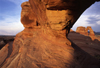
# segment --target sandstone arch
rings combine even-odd
[[[78,26],[80,27],[77,27],[76,32],[77,32],[84,35],[91,36],[95,36],[94,32],[91,27],[92,26],[87,26],[86,28],[82,26]],[[88,33],[88,29],[90,32],[91,33]]]
[[[91,32],[87,35],[91,36],[95,36],[94,32],[91,27],[92,26],[88,26],[86,29],[86,32],[87,34],[89,29],[90,31]]]
[[[9,51],[9,47],[12,45],[7,44],[0,52],[0,67],[3,68],[89,68],[94,67],[92,68],[100,67],[99,62],[100,61],[98,61],[89,55],[79,48],[74,44],[69,41],[66,36],[68,35],[70,29],[82,13],[82,12],[95,2],[95,0],[29,0],[29,2],[25,2],[24,4],[24,8],[23,6],[21,7],[25,9],[24,13],[22,10],[22,14],[25,14],[21,16],[21,21],[25,28],[23,31],[17,34],[15,39],[13,43],[12,51]],[[49,13],[52,14],[53,18],[58,18],[57,20],[53,20],[49,19],[52,17],[50,15],[46,15]],[[64,15],[64,19],[59,19],[61,13],[63,16],[63,13],[67,15]],[[54,25],[56,26],[51,26]]]
[[[86,28],[82,26],[78,26],[80,27],[77,27],[76,32],[77,32],[83,35],[90,36],[92,40],[96,39],[95,36],[95,34],[91,27],[92,26],[87,26]],[[88,32],[89,29],[89,34]]]
[[[77,26],[76,32],[80,33],[81,34],[86,35],[85,27],[81,26],[79,26],[78,28]]]

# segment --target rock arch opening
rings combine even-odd
[[[90,30],[88,30],[88,36],[90,34]]]

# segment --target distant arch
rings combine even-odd
[[[89,25],[86,29],[86,31],[87,35],[91,36],[95,36],[94,32],[90,26]]]
[[[88,30],[88,36],[90,34],[90,30]]]

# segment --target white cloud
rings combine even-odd
[[[20,6],[22,2],[28,1],[29,0],[6,0],[12,2],[13,3],[17,5],[13,7],[16,7],[14,9],[16,10],[12,10],[10,7],[9,9],[11,9],[9,12],[6,10],[5,11],[7,12],[3,13],[0,13],[0,18],[1,16],[0,23],[0,34],[3,35],[1,34],[6,35],[14,35],[23,30],[24,28],[20,21],[20,20],[21,6]],[[3,0],[3,1],[7,1],[5,0]],[[11,14],[11,12],[12,12],[12,13]]]
[[[98,21],[97,24],[100,25],[100,21]]]
[[[89,26],[93,27],[93,30],[98,31],[100,31],[99,28],[100,30],[100,28],[97,27],[100,25],[100,15],[82,15],[77,21],[74,25],[72,29],[75,31],[77,30],[75,29],[79,26],[84,26],[85,27]],[[97,29],[99,30],[96,30]]]
[[[91,26],[95,26],[95,24],[90,24],[87,22],[89,15],[82,15],[77,21],[74,25],[72,29],[76,31],[76,28],[79,26],[85,26],[83,27]]]
[[[96,24],[99,25],[100,25],[100,15],[91,15],[90,17],[92,18],[90,24],[91,22]]]
[[[14,35],[23,30],[24,28],[20,21],[20,17],[18,16],[4,16],[6,17],[2,20],[0,20],[0,34],[10,35],[8,34],[12,35],[10,34]]]

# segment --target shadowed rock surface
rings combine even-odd
[[[84,35],[74,32],[70,32],[68,36],[68,38],[72,41],[79,47],[86,52],[90,54],[90,55],[95,57],[95,55],[100,55],[100,41],[98,39],[92,40],[91,37]],[[100,59],[100,58],[99,57],[99,59]]]
[[[0,49],[6,45],[8,43],[14,41],[14,37],[16,36],[2,36],[1,34],[0,39]]]
[[[8,44],[0,50],[0,67],[3,68],[99,68],[100,66],[100,62],[96,59],[81,49],[72,42],[70,42],[67,38],[68,32],[69,34],[70,29],[81,14],[84,10],[88,8],[89,6],[95,2],[95,0],[88,0],[90,1],[84,0],[68,0],[70,1],[64,0],[29,0],[29,2],[25,2],[21,5],[22,7],[21,17],[21,21],[25,28],[23,31],[17,34],[13,43],[14,44],[10,43]],[[85,3],[87,4],[84,4]]]

